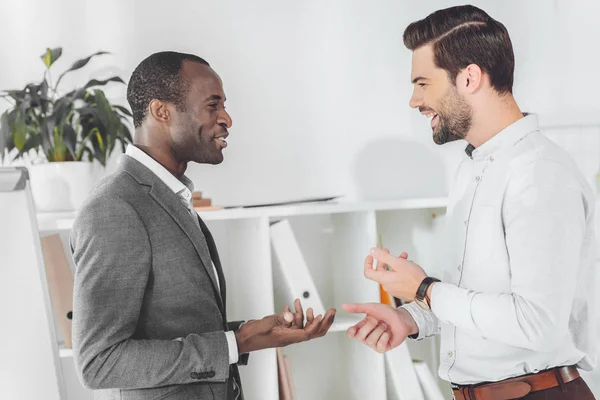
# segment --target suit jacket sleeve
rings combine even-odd
[[[217,381],[222,382],[228,378],[229,372],[227,340],[223,331],[195,334],[175,340],[141,340],[133,339],[148,279],[150,275],[152,251],[148,235],[143,222],[134,208],[127,202],[115,196],[105,195],[91,200],[81,210],[75,222],[71,235],[71,246],[76,267],[74,293],[73,332],[73,345],[75,366],[81,380],[86,387],[93,389],[118,388],[124,389],[158,387],[167,385]]]

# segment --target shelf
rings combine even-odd
[[[56,213],[37,213],[38,228],[40,232],[49,231],[68,230],[72,227],[76,214],[75,212],[58,212]]]
[[[70,349],[65,348],[61,345],[60,347],[59,345],[59,357],[62,358],[72,358],[73,356],[73,350],[69,348]]]
[[[258,217],[280,218],[294,216],[359,212],[370,211],[423,209],[444,208],[447,206],[447,198],[420,198],[384,201],[351,202],[341,201],[332,201],[316,203],[297,204],[286,206],[226,209],[218,211],[200,212],[199,215],[205,220],[215,220],[238,219]]]
[[[426,209],[443,208],[447,207],[447,198],[420,198],[384,201],[350,202],[341,201],[337,202],[332,201],[315,203],[296,204],[287,206],[280,206],[224,209],[216,211],[205,211],[197,213],[206,221],[219,220],[231,220],[263,217],[278,218],[293,216],[328,214],[373,211],[396,210]],[[76,214],[75,212],[62,212],[58,213],[37,213],[39,231],[43,232],[47,231],[68,230],[72,227]]]
[[[361,321],[365,317],[356,315],[339,315],[342,314],[338,311],[334,322],[331,327],[328,333],[339,332],[345,332],[347,329]]]

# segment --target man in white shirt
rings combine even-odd
[[[170,52],[154,53],[141,62],[133,73],[128,86],[128,96],[136,130],[134,140],[122,157],[117,172],[98,184],[78,213],[71,235],[71,246],[76,267],[74,293],[73,345],[75,366],[83,385],[96,391],[96,398],[123,400],[160,399],[180,400],[195,399],[243,400],[238,365],[246,365],[250,351],[283,346],[324,336],[334,320],[335,310],[331,309],[323,316],[314,316],[311,309],[307,309],[306,320],[298,299],[293,314],[288,308],[282,313],[243,323],[227,319],[226,284],[216,245],[209,230],[192,207],[193,184],[184,174],[189,162],[220,164],[223,160],[223,151],[232,121],[225,108],[225,96],[221,79],[205,60],[193,55]]]
[[[592,399],[593,395],[576,369],[592,370],[596,362],[595,303],[596,273],[595,268],[594,195],[574,162],[566,152],[541,134],[536,115],[523,115],[512,95],[514,57],[510,38],[504,26],[476,7],[460,6],[438,11],[408,27],[404,34],[404,43],[412,52],[412,81],[415,88],[409,105],[430,118],[434,141],[439,144],[461,139],[467,140],[466,156],[458,169],[450,195],[448,217],[451,226],[450,249],[441,281],[427,276],[423,269],[404,255],[394,257],[384,250],[373,249],[365,261],[365,276],[380,283],[390,294],[411,302],[398,309],[380,304],[344,304],[345,311],[368,314],[365,319],[347,331],[348,336],[364,343],[382,353],[396,347],[409,336],[417,340],[441,333],[440,377],[452,383],[456,399]]]

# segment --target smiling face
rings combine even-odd
[[[229,134],[228,130],[232,124],[231,118],[225,109],[225,96],[221,79],[209,66],[194,61],[184,61],[180,72],[189,86],[182,110],[172,108],[171,139],[173,143],[173,149],[180,160],[193,161],[199,163],[218,164],[224,160],[223,150],[227,145],[226,139]]]
[[[436,144],[442,144],[465,138],[470,129],[472,120],[472,108],[458,91],[456,86],[450,81],[447,72],[435,65],[434,56],[432,45],[426,45],[414,50],[412,58],[412,66],[411,79],[414,86],[413,93],[409,103],[411,108],[418,108],[422,114],[429,118],[433,134],[433,139]]]

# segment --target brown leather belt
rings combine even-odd
[[[548,389],[563,385],[576,379],[580,376],[577,370],[574,366],[566,366],[553,368],[536,374],[531,374],[507,379],[502,381],[472,385],[453,385],[453,395],[456,400],[500,400],[517,399],[525,396],[530,393]]]

